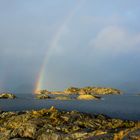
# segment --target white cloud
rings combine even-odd
[[[132,34],[130,33],[126,30],[120,27],[116,26],[111,26],[107,27],[103,29],[99,32],[95,38],[90,41],[90,46],[95,49],[99,50],[103,52],[103,51],[108,52],[106,51],[111,52],[113,53],[113,52],[118,54],[119,53],[123,53],[136,50],[139,50],[140,42],[140,33],[138,34]]]

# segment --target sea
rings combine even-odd
[[[108,116],[112,118],[116,118],[128,120],[136,120],[134,121],[140,120],[140,95],[129,93],[118,95],[104,95],[101,100],[65,100],[67,101],[61,100],[39,99],[36,99],[34,94],[30,93],[31,94],[19,94],[15,95],[18,97],[15,99],[0,99],[0,110],[3,111],[21,111],[32,110],[36,110],[44,108],[49,108],[52,106],[60,110],[70,111],[73,110],[85,113],[92,114],[90,115],[99,114],[103,114]]]

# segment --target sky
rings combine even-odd
[[[79,87],[88,86],[101,86],[118,88],[128,92],[140,92],[140,85],[139,87],[140,79],[140,33],[140,0],[119,0],[115,1],[109,0],[68,0],[70,1],[62,0],[29,0],[20,1],[18,0],[0,0],[0,92],[5,91],[20,93],[31,93],[36,88],[36,84],[42,75],[41,89],[58,90],[62,90],[70,86],[75,86]],[[40,73],[42,66],[44,71]]]

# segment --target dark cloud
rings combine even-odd
[[[51,55],[45,69],[44,80],[44,87],[51,89],[60,90],[69,86],[86,86],[90,85],[105,86],[111,86],[121,88],[130,91],[140,90],[137,84],[140,80],[138,75],[140,70],[139,53],[140,39],[139,16],[140,9],[139,4],[140,0],[128,1],[123,0],[114,1],[108,0],[104,2],[100,0],[89,0],[79,9],[74,14],[71,18],[68,23],[65,23],[65,28],[62,32],[56,45],[51,51]],[[11,91],[19,93],[26,92],[30,92],[34,89],[37,78],[44,59],[50,45],[59,28],[63,25],[65,20],[69,14],[77,6],[77,2],[73,1],[48,1],[44,0],[38,1],[34,0],[28,1],[29,0],[21,1],[16,0],[10,1],[6,0],[4,1],[0,1],[0,73],[0,90]]]

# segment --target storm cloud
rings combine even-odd
[[[115,1],[107,0],[103,2],[102,0],[83,0],[84,4],[77,10],[66,25],[57,43],[55,48],[51,50],[51,55],[45,68],[44,81],[43,87],[52,90],[60,90],[70,86],[105,86],[119,88],[131,92],[135,92],[140,91],[139,85],[140,79],[139,75],[140,71],[140,27],[139,23],[140,15],[140,0],[121,0]],[[0,3],[0,91],[8,91],[22,93],[32,92],[35,87],[41,67],[51,42],[59,29],[71,11],[78,5],[79,1],[72,0],[68,2],[63,0],[59,1],[39,0],[41,1],[33,0],[29,1],[27,0],[21,1],[15,0],[11,1],[7,0],[1,0]]]

